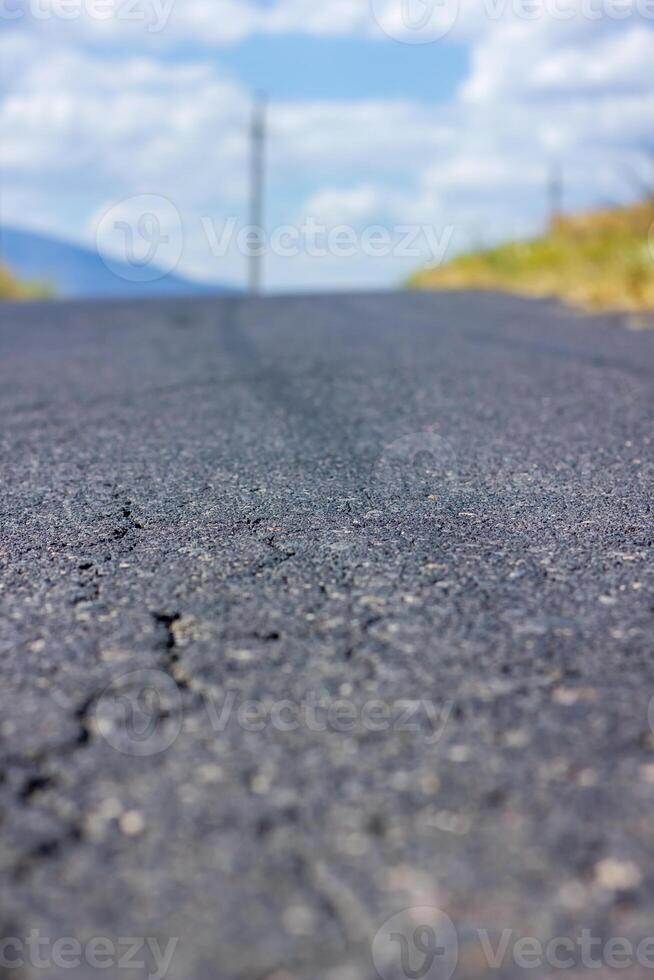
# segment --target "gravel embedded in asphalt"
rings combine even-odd
[[[654,641],[653,490],[654,332],[630,332],[617,317],[582,317],[548,301],[453,293],[0,306],[0,350],[2,483],[0,561],[0,932],[7,977],[163,976],[188,980],[406,980],[394,916],[406,909],[436,908],[455,929],[459,949],[419,979],[482,978],[524,976],[512,944],[517,938],[592,935],[636,942],[653,935]],[[479,935],[508,929],[512,938],[501,967],[492,967]],[[404,927],[414,966],[421,962],[411,928]],[[129,951],[123,937],[141,937],[141,949]],[[426,929],[424,912],[404,919]]]

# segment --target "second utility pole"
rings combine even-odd
[[[557,219],[561,216],[563,209],[563,196],[564,188],[563,171],[561,165],[557,163],[553,163],[550,167],[548,190],[549,229],[552,229]]]
[[[251,174],[250,197],[250,224],[256,235],[256,244],[251,248],[249,258],[249,293],[258,294],[261,290],[263,253],[265,245],[263,231],[265,145],[266,137],[266,111],[264,98],[259,95],[253,109],[251,128]]]

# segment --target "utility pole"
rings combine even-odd
[[[564,188],[562,168],[559,163],[553,163],[550,168],[548,192],[548,215],[550,228],[553,226],[557,218],[561,216],[563,208],[563,192]]]
[[[259,93],[256,98],[252,114],[251,131],[250,224],[256,233],[256,244],[251,249],[249,257],[249,292],[256,296],[261,290],[264,241],[263,228],[265,150],[266,134],[266,106],[264,97]]]

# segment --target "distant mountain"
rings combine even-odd
[[[167,273],[155,281],[133,281],[135,270],[129,264],[112,261],[112,269],[108,268],[100,254],[88,248],[29,231],[11,227],[3,227],[0,231],[0,263],[7,264],[19,280],[44,282],[51,285],[56,296],[62,298],[92,298],[221,295],[237,293],[237,289],[229,286],[200,283]]]

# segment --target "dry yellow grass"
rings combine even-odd
[[[435,289],[461,289],[480,288],[495,289],[533,296],[554,296],[587,310],[641,311],[654,309],[654,199],[629,207],[596,211],[557,219],[546,236],[526,242],[510,243],[480,252],[461,255],[441,267],[425,269],[415,274],[408,284],[414,288]]]
[[[18,300],[44,298],[51,295],[51,291],[45,286],[38,284],[27,284],[21,283],[17,280],[6,266],[0,265],[0,299],[9,300]]]

